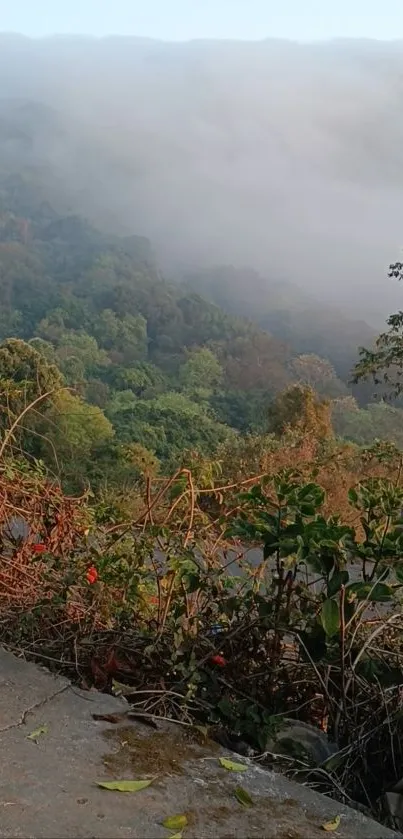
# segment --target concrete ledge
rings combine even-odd
[[[168,724],[156,732],[137,722],[123,721],[119,726],[92,720],[92,714],[117,713],[128,707],[123,700],[101,694],[77,691],[66,681],[0,650],[0,741],[2,757],[0,773],[0,838],[8,839],[159,839],[171,835],[161,824],[165,817],[187,812],[189,821],[182,839],[244,839],[249,836],[264,839],[314,839],[326,836],[321,825],[340,814],[340,828],[332,835],[341,839],[386,839],[398,835],[354,811],[276,774],[262,769],[244,758],[230,755],[235,761],[247,763],[249,769],[241,774],[225,771],[217,759],[225,753],[214,744],[194,741],[186,728]],[[108,792],[96,786],[96,781],[147,777],[156,776],[152,786],[137,793]],[[237,785],[248,791],[255,803],[252,809],[244,809],[233,795]],[[26,736],[42,725],[47,725],[47,733],[39,736],[36,743]]]

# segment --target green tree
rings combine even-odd
[[[63,386],[63,378],[57,367],[53,364],[48,362],[41,353],[36,350],[33,346],[20,339],[11,338],[0,344],[0,384],[3,395],[3,410],[14,417],[20,413],[32,402],[38,397],[49,392],[53,392]]]
[[[125,314],[122,318],[110,309],[105,309],[95,316],[93,324],[93,332],[101,347],[107,350],[112,362],[119,364],[129,364],[136,361],[146,361],[148,350],[147,322],[142,315]]]
[[[3,435],[13,433],[8,442],[37,458],[43,454],[44,424],[50,418],[52,410],[52,401],[63,386],[63,377],[55,365],[51,364],[33,347],[20,339],[9,339],[0,346],[0,383],[1,405],[0,424]]]
[[[58,473],[71,488],[79,487],[84,483],[90,471],[92,456],[97,447],[112,441],[114,434],[113,426],[98,406],[88,404],[81,398],[67,391],[61,391],[55,395],[43,426],[42,455],[47,463],[52,465],[52,469]]]
[[[69,384],[74,385],[82,384],[85,379],[95,376],[110,365],[110,360],[105,350],[99,348],[96,338],[83,330],[66,329],[62,310],[55,310],[50,317],[42,321],[38,326],[38,336],[42,343],[37,345],[46,353],[46,345],[52,344],[55,348],[55,359]]]
[[[403,310],[389,316],[387,323],[389,329],[378,336],[372,349],[360,348],[360,358],[355,367],[353,381],[356,383],[371,378],[377,386],[381,384],[384,396],[389,398],[399,396],[403,393]],[[390,265],[389,272],[389,277],[403,280],[403,263],[398,262]]]
[[[124,366],[115,366],[111,372],[110,377],[111,385],[118,390],[124,390],[129,389],[134,392],[136,396],[141,397],[149,398],[167,389],[168,381],[167,376],[155,365],[150,362],[142,362],[134,365]]]
[[[179,380],[184,390],[191,394],[207,399],[220,383],[223,376],[223,370],[217,358],[212,351],[207,348],[198,348],[189,352],[186,360],[179,370]]]
[[[199,404],[182,393],[170,392],[149,400],[138,399],[131,391],[124,391],[114,395],[106,410],[107,415],[112,422],[118,437],[124,444],[136,442],[155,453],[166,469],[175,468],[185,451],[191,449],[206,454],[214,453],[218,445],[231,435],[231,431],[208,414],[204,406]]]
[[[370,404],[364,409],[360,409],[354,399],[350,397],[345,399],[337,400],[332,404],[332,420],[335,433],[339,436],[361,445],[369,446],[375,439],[390,441],[403,450],[403,411],[399,408],[390,405],[383,401],[376,403]]]

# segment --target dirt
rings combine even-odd
[[[207,739],[198,730],[182,728],[177,730],[152,732],[142,731],[130,725],[126,725],[112,728],[103,732],[103,737],[112,749],[103,756],[103,763],[112,776],[119,777],[126,775],[141,777],[157,776],[156,782],[165,780],[171,776],[189,774],[189,761],[203,757],[211,758],[219,749],[217,744]],[[268,819],[273,819],[284,826],[284,832],[279,839],[303,839],[322,835],[317,820],[311,820],[310,815],[303,810],[299,802],[290,798],[280,801],[275,800],[270,796],[256,796],[256,812],[252,807],[248,812],[248,823],[254,832],[261,826],[261,813],[263,807]],[[224,797],[224,803],[216,804],[214,800],[217,794],[217,781],[208,783],[208,795],[209,801],[208,812],[200,813],[203,823],[208,822],[213,833],[217,826],[227,824],[236,812],[245,813],[244,808],[236,801],[234,790],[240,780],[222,768],[220,772],[220,795]],[[191,834],[197,835],[198,814],[187,809],[188,827]],[[290,827],[296,822],[301,824],[298,828]]]
[[[211,755],[219,750],[218,745],[204,736],[195,729],[182,727],[176,731],[164,731],[142,734],[135,727],[127,725],[105,731],[103,735],[106,741],[115,746],[115,750],[104,755],[103,763],[113,775],[130,771],[138,775],[146,775],[159,776],[183,774],[183,764],[193,758],[198,758]]]

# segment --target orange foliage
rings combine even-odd
[[[16,467],[6,465],[0,473],[0,614],[9,609],[29,610],[45,597],[53,594],[60,585],[60,580],[68,565],[70,554],[85,530],[85,514],[82,499],[66,497],[58,485]]]

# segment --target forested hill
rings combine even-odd
[[[136,459],[167,471],[177,467],[191,450],[209,458],[239,434],[270,432],[268,408],[274,397],[296,382],[312,387],[320,397],[333,399],[333,420],[336,433],[364,444],[381,435],[400,442],[402,411],[384,406],[360,409],[347,388],[348,378],[340,379],[330,361],[314,353],[313,333],[306,332],[303,354],[247,318],[237,316],[198,295],[189,284],[167,282],[162,276],[149,241],[136,235],[124,238],[99,232],[77,214],[61,215],[50,205],[35,173],[3,176],[0,181],[0,374],[3,412],[18,411],[36,391],[27,385],[40,379],[42,389],[65,385],[72,390],[58,399],[57,412],[29,430],[29,438],[23,441],[24,450],[43,460],[71,486],[110,477],[121,484]],[[273,317],[269,297],[262,298],[260,317],[255,285],[249,281],[250,308],[245,311],[266,326],[268,318]],[[217,277],[216,290],[226,308],[241,312],[239,281],[224,297]],[[211,297],[214,283],[206,284],[206,294]],[[351,365],[355,359],[350,345]]]
[[[77,215],[61,216],[46,201],[35,199],[35,190],[19,175],[0,180],[1,337],[41,338],[59,348],[68,338],[81,344],[90,338],[95,354],[89,366],[84,352],[73,352],[77,362],[76,383],[96,368],[102,380],[112,378],[111,368],[125,369],[132,364],[151,364],[173,380],[177,377],[190,349],[209,346],[219,360],[223,370],[221,391],[232,388],[247,391],[264,388],[269,396],[287,385],[293,378],[287,367],[292,355],[291,349],[248,320],[232,316],[192,291],[184,291],[180,286],[167,282],[161,277],[148,240],[135,236],[124,238],[102,234]]]
[[[168,467],[176,464],[188,449],[210,453],[235,430],[257,429],[266,422],[266,408],[272,396],[297,378],[291,366],[292,350],[249,321],[231,316],[195,293],[170,284],[161,277],[148,242],[140,237],[121,238],[101,234],[77,215],[59,216],[29,179],[11,175],[0,182],[0,337],[3,342],[11,338],[22,339],[48,363],[58,367],[67,383],[81,396],[80,411],[85,413],[85,405],[92,405],[92,430],[96,427],[94,408],[100,421],[100,439],[81,442],[74,469],[86,471],[85,451],[108,438],[115,446],[137,443]],[[1,379],[15,378],[16,344],[2,356]]]

